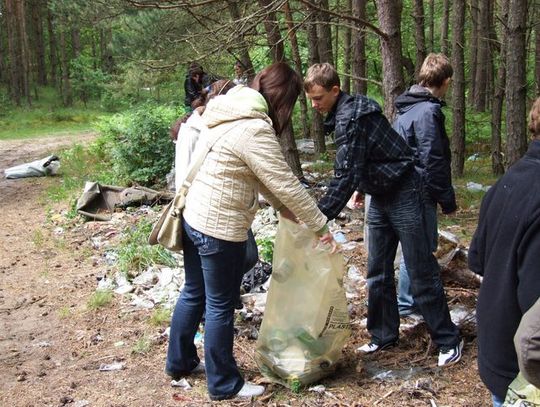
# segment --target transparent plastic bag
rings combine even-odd
[[[294,389],[300,386],[307,385],[334,372],[343,347],[350,335],[350,324],[343,282],[344,268],[343,257],[341,253],[330,254],[329,247],[320,244],[315,234],[304,226],[280,218],[275,241],[272,277],[268,293],[265,312],[258,339],[255,358],[262,373],[272,380]]]

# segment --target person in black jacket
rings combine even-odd
[[[407,142],[414,152],[416,170],[420,173],[423,183],[424,224],[430,240],[430,251],[436,252],[438,244],[437,217],[437,203],[445,214],[453,213],[457,208],[454,190],[452,185],[451,168],[451,155],[448,137],[445,130],[445,118],[441,108],[445,105],[442,99],[448,90],[453,72],[450,62],[446,56],[442,54],[431,53],[425,59],[419,72],[419,84],[414,85],[401,95],[396,98],[395,105],[398,113],[393,127]],[[398,306],[400,315],[405,316],[417,312],[415,305],[405,264],[402,257],[400,265],[398,291]]]
[[[199,98],[201,94],[203,87],[204,72],[202,67],[197,63],[192,63],[189,67],[184,83],[185,97],[185,105],[188,109],[188,111],[192,111],[192,102]]]
[[[470,269],[483,277],[477,303],[478,365],[480,377],[492,394],[494,407],[502,405],[508,386],[516,376],[519,370],[513,339],[523,314],[535,303],[540,296],[540,175],[540,97],[535,102],[530,113],[530,122],[529,129],[533,137],[526,154],[507,171],[486,194],[481,204],[478,227],[471,242],[468,260]]]
[[[448,366],[460,360],[463,344],[458,329],[452,322],[439,275],[439,266],[429,247],[427,236],[422,226],[421,179],[414,169],[413,152],[402,137],[394,131],[376,102],[362,95],[351,96],[341,91],[339,77],[332,65],[325,63],[312,65],[308,70],[304,82],[304,89],[314,108],[321,113],[326,113],[325,128],[328,133],[333,131],[337,150],[334,167],[334,176],[319,203],[319,208],[330,219],[336,218],[356,190],[371,194],[372,198],[368,215],[369,233],[368,270],[368,308],[367,327],[371,335],[371,342],[358,348],[358,352],[373,353],[396,344],[399,333],[399,322],[393,263],[399,241],[401,241],[403,252],[411,278],[413,291],[419,308],[428,326],[433,340],[439,347],[438,366]]]

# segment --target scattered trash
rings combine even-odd
[[[308,389],[309,391],[318,393],[320,394],[324,394],[326,390],[325,386],[323,385],[315,385],[317,386],[313,386]]]
[[[74,401],[73,407],[85,407],[90,405],[90,402],[87,400],[79,400],[75,402]]]
[[[342,231],[336,231],[338,232],[334,232],[333,235],[334,239],[337,243],[342,244],[346,243],[348,241],[345,235]]]
[[[173,197],[173,193],[155,191],[151,189],[140,186],[124,188],[108,185],[102,185],[96,182],[87,181],[82,194],[79,198],[76,205],[77,212],[93,220],[107,221],[111,220],[112,215],[116,208],[125,208],[129,206],[139,206],[145,204],[153,204],[159,202],[163,203],[170,201]]]
[[[490,187],[491,186],[484,186],[481,184],[473,182],[467,182],[466,186],[467,190],[475,192],[486,191],[488,191]]]
[[[99,371],[114,371],[123,370],[125,367],[125,363],[123,362],[114,362],[110,364],[101,364],[99,368]]]
[[[244,294],[249,293],[260,292],[261,290],[266,291],[266,290],[262,288],[264,283],[267,281],[272,273],[272,265],[268,263],[259,260],[255,266],[250,270],[244,274],[241,285],[241,293]]]
[[[179,380],[171,380],[171,387],[177,387],[181,388],[185,390],[190,390],[192,387],[186,379],[187,378],[183,378]]]
[[[6,179],[13,179],[31,177],[36,177],[52,175],[56,175],[60,166],[60,159],[55,155],[51,155],[42,159],[8,168],[4,171]]]
[[[114,347],[121,347],[125,345],[125,342],[123,341],[119,341],[114,343]]]
[[[475,161],[479,159],[480,158],[480,154],[479,153],[475,153],[471,155],[467,158],[467,161]]]

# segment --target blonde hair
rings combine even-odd
[[[453,73],[453,69],[447,56],[441,53],[431,53],[425,58],[418,75],[418,81],[421,86],[438,88],[442,86],[445,80],[452,77]]]
[[[533,137],[540,138],[540,97],[538,97],[533,104],[530,111],[529,116],[529,130]]]
[[[327,63],[318,63],[320,64],[315,64],[310,67],[307,72],[304,81],[304,90],[308,92],[316,85],[322,86],[324,89],[329,90],[334,86],[340,87],[340,80],[338,75],[335,69],[331,64]]]

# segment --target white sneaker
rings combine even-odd
[[[236,397],[241,398],[248,398],[257,397],[263,394],[265,390],[265,386],[256,385],[252,383],[246,381],[241,389],[237,394]]]
[[[365,344],[357,349],[357,351],[366,354],[368,354],[383,350],[394,346],[398,343],[396,342],[391,342],[387,344],[381,346],[372,342]]]
[[[447,349],[441,349],[439,353],[438,360],[438,366],[443,367],[452,365],[456,363],[461,359],[464,342],[462,338],[459,343],[455,347]]]

